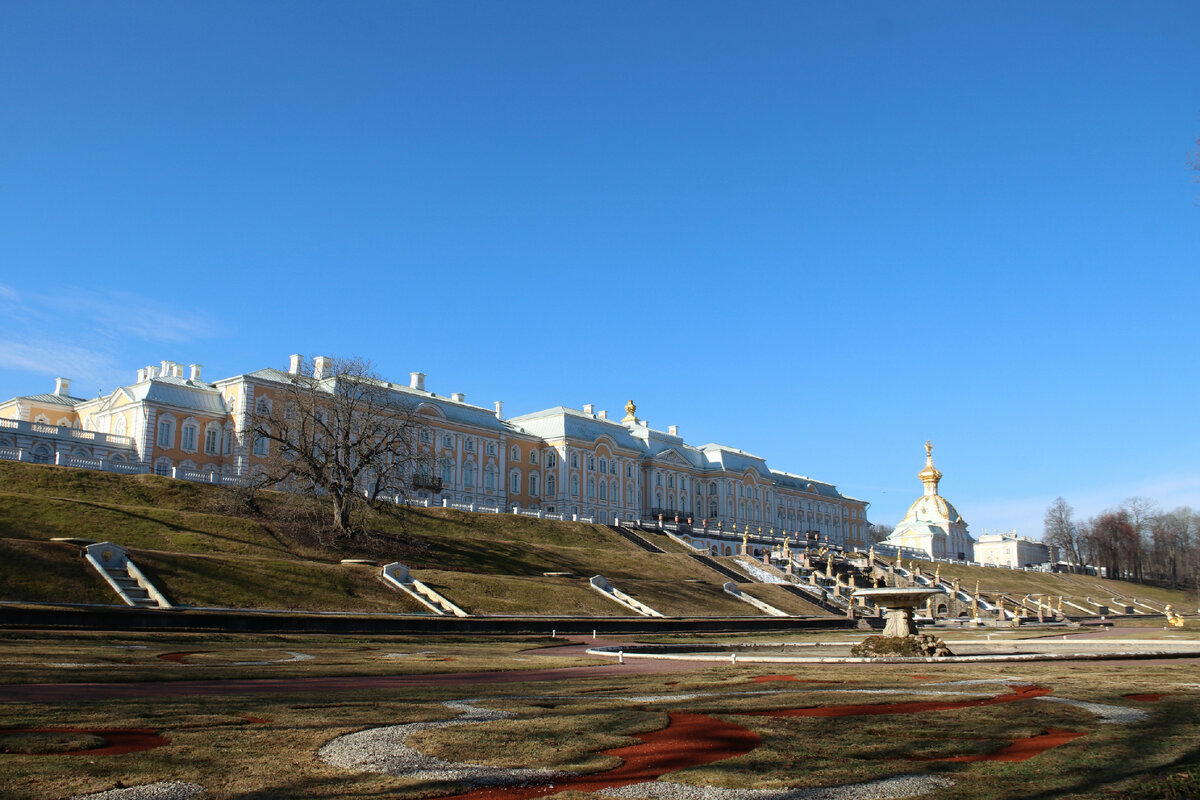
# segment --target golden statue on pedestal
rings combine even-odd
[[[637,407],[631,399],[627,401],[625,407],[626,415],[621,422],[625,423],[639,421],[635,414]]]

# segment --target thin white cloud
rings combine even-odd
[[[110,390],[116,385],[128,382],[132,375],[130,364],[148,345],[193,343],[210,337],[222,327],[202,314],[130,292],[67,289],[53,293],[20,291],[0,283],[0,367],[46,375],[72,377],[72,395],[89,396],[98,389]],[[35,393],[40,389],[22,385],[13,387],[18,394]]]

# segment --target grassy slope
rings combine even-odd
[[[325,548],[287,534],[278,496],[263,495],[258,514],[235,510],[225,489],[152,476],[131,476],[0,461],[0,599],[112,603],[116,599],[71,546],[48,542],[51,537],[71,536],[116,542],[126,547],[174,603],[187,605],[370,611],[417,611],[415,602],[381,584],[374,569],[340,565],[340,558],[361,553]],[[589,588],[587,578],[601,573],[619,588],[667,615],[753,615],[755,610],[720,591],[724,578],[700,566],[665,537],[653,537],[669,553],[648,555],[604,526],[434,509],[413,509],[402,523],[380,515],[371,525],[393,538],[385,556],[412,565],[415,575],[472,613],[598,615],[625,615],[626,611]],[[1118,581],[943,565],[942,577],[962,577],[964,588],[972,589],[978,577],[985,592],[1043,593],[1101,600],[1124,594],[1182,605],[1182,594]],[[771,586],[742,583],[742,589],[790,613],[821,613],[818,609]],[[574,578],[548,578],[545,572],[574,572]]]
[[[0,461],[0,593],[0,599],[112,603],[115,598],[72,546],[48,542],[53,537],[78,537],[120,543],[173,602],[185,605],[373,611],[418,611],[419,605],[378,581],[375,569],[340,565],[340,558],[361,554],[299,543],[275,522],[278,499],[268,494],[261,498],[262,513],[232,512],[224,489],[151,476],[126,476]],[[413,566],[415,575],[472,613],[623,615],[629,613],[591,589],[586,580],[596,573],[668,615],[748,614],[746,606],[720,592],[719,578],[695,564],[678,546],[664,539],[665,554],[647,554],[604,526],[434,509],[413,509],[403,524],[380,515],[372,526],[394,537],[388,556]],[[545,578],[546,572],[571,572],[574,578]]]

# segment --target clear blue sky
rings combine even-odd
[[[871,520],[894,524],[918,492],[924,440],[932,438],[945,494],[972,526],[1040,535],[1043,509],[1060,494],[1088,515],[1135,494],[1200,507],[1199,337],[1200,187],[1187,163],[1200,130],[1200,6],[1193,2],[866,3],[792,2],[35,3],[3,0],[0,12],[0,397],[49,390],[61,374],[85,397],[133,380],[136,367],[163,359],[203,363],[210,379],[286,362],[289,353],[365,356],[394,381],[421,369],[437,393],[460,391],[482,406],[501,399],[513,415],[559,404],[617,409],[631,396],[654,428],[677,423],[690,442],[740,445],[778,467],[820,478],[872,503]]]

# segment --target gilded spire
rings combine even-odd
[[[924,496],[932,496],[937,495],[938,484],[943,474],[934,467],[932,457],[932,444],[928,439],[925,446],[927,458],[926,467],[919,473],[919,477],[924,485],[925,489]]]
[[[625,406],[626,415],[622,421],[624,423],[635,422],[639,421],[635,414],[637,408],[633,401],[629,400]]]

